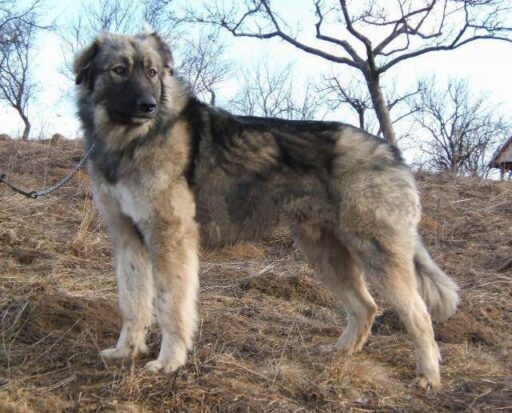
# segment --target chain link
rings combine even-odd
[[[54,185],[40,190],[34,190],[29,192],[23,190],[8,182],[5,174],[0,174],[0,183],[3,183],[9,187],[16,192],[25,196],[29,198],[34,199],[45,196],[59,189],[67,183],[83,166],[94,150],[95,146],[95,143],[93,143],[87,152],[80,160],[77,164],[68,175],[67,175]]]

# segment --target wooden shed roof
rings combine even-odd
[[[512,135],[504,144],[496,154],[490,162],[490,166],[496,168],[502,168],[506,164],[512,164]]]

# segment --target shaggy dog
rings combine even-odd
[[[100,352],[104,358],[132,357],[146,350],[145,335],[155,314],[163,335],[158,358],[146,364],[148,370],[170,372],[182,366],[192,345],[197,322],[198,266],[198,247],[212,247],[265,237],[282,225],[290,228],[308,261],[315,269],[319,278],[342,301],[349,323],[340,338],[327,349],[351,353],[361,349],[369,334],[377,307],[366,286],[366,281],[374,286],[396,309],[412,338],[417,356],[419,387],[440,385],[439,354],[430,319],[445,320],[455,312],[458,303],[457,286],[431,259],[418,234],[420,204],[414,178],[403,162],[397,148],[354,127],[335,122],[301,121],[238,116],[200,102],[174,72],[170,49],[156,33],[145,32],[134,37],[103,33],[77,57],[75,64],[76,82],[79,86],[78,105],[87,147],[96,145],[89,166],[93,182],[95,201],[109,227],[114,244],[120,307],[124,323],[116,347]]]

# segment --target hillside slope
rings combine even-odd
[[[423,175],[418,177],[424,209],[421,231],[434,258],[461,286],[462,304],[456,315],[446,323],[434,325],[442,356],[443,390],[425,395],[409,385],[415,374],[415,360],[409,340],[392,316],[386,317],[383,325],[369,340],[362,352],[351,357],[317,355],[318,344],[332,343],[345,325],[337,303],[314,279],[291,240],[284,234],[267,243],[245,244],[218,251],[203,253],[201,271],[201,323],[195,346],[187,364],[176,374],[151,376],[141,368],[147,359],[106,364],[98,357],[98,350],[114,344],[120,324],[110,242],[92,203],[88,178],[83,171],[63,189],[45,199],[27,200],[0,185],[0,412],[58,412],[269,411],[415,411],[419,412],[470,411],[512,411],[512,183]],[[83,151],[79,142],[38,143],[0,140],[0,172],[26,188],[39,187],[53,182],[68,172]],[[157,352],[159,338],[156,328],[149,336],[153,355]],[[387,306],[379,301],[381,312]]]

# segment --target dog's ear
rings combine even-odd
[[[74,62],[75,83],[78,85],[85,83],[88,89],[92,91],[93,85],[93,80],[92,75],[93,63],[95,58],[98,54],[102,43],[103,43],[101,38],[97,38],[91,45],[77,55]]]
[[[169,46],[156,32],[152,32],[150,35],[153,37],[157,44],[158,50],[162,58],[165,67],[170,75],[174,75],[174,65],[173,58],[171,50]]]

